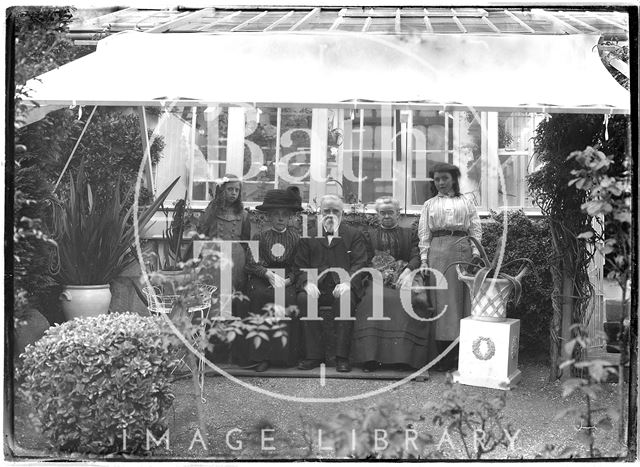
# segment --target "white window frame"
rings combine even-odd
[[[536,205],[528,206],[523,205],[507,206],[503,205],[501,196],[498,194],[499,180],[500,156],[518,156],[526,158],[526,164],[522,164],[519,175],[522,179],[519,190],[520,199],[524,201],[527,196],[527,187],[525,179],[527,172],[527,166],[534,157],[534,147],[533,143],[528,145],[528,150],[524,151],[518,150],[506,150],[499,147],[498,120],[501,113],[495,112],[490,112],[492,120],[495,119],[495,130],[494,134],[495,144],[495,149],[490,152],[490,157],[494,162],[491,166],[491,173],[495,176],[487,178],[490,180],[488,189],[495,195],[495,202],[490,205],[494,210],[517,210],[521,209],[528,214],[541,215],[540,209]],[[526,116],[528,117],[528,123],[531,137],[535,137],[536,126],[542,115],[528,112]],[[507,114],[519,113],[517,112],[503,112]]]
[[[302,204],[315,206],[322,195],[329,193],[343,194],[342,182],[344,170],[344,144],[339,147],[335,163],[331,163],[332,174],[338,182],[327,180],[327,154],[328,114],[331,109],[336,112],[339,128],[344,132],[344,120],[346,112],[354,112],[358,129],[364,130],[363,109],[334,109],[323,107],[313,107],[310,148],[310,162],[309,201]],[[498,146],[498,112],[480,112],[481,138],[481,202],[478,208],[480,215],[487,216],[490,209],[523,209],[530,215],[540,215],[539,208],[526,206],[502,206],[498,192],[499,181],[498,172],[501,155],[520,155],[529,161],[533,156],[533,145],[526,151],[503,151]],[[412,204],[410,189],[412,181],[413,138],[414,110],[406,110],[388,105],[391,117],[392,183],[392,195],[400,201],[402,211],[407,214],[419,214],[423,205]],[[244,165],[245,130],[247,106],[228,106],[228,122],[226,146],[226,173],[241,173]],[[427,150],[427,152],[445,152],[448,162],[459,165],[461,154],[459,147],[460,135],[459,112],[444,112],[444,150]],[[210,201],[192,200],[193,190],[197,111],[201,106],[192,106],[190,137],[186,178],[190,207],[199,210],[204,209]],[[282,111],[283,105],[262,107],[277,109],[277,129],[274,162],[278,163],[281,156],[280,139]],[[540,115],[530,113],[530,123],[533,136]],[[363,134],[360,130],[359,169],[362,174]],[[245,207],[254,208],[262,201],[244,201]],[[358,198],[362,199],[362,184],[368,182],[358,182]],[[365,212],[374,212],[373,201],[366,205]],[[453,146],[450,141],[449,130],[453,123]],[[521,195],[524,200],[525,183],[521,183]],[[278,188],[278,177],[276,173],[274,187]],[[303,108],[308,107],[300,105],[285,108]],[[524,164],[522,171],[524,176],[528,164]],[[385,135],[381,135],[381,144],[383,148]],[[347,210],[352,208],[352,204],[344,204]],[[399,154],[396,147],[399,142],[401,146]],[[345,134],[345,142],[351,139]]]
[[[404,201],[406,196],[405,183],[407,136],[406,123],[397,121],[400,110],[390,105],[384,106],[385,110],[381,110],[381,114],[389,113],[391,121],[391,130],[390,135],[380,135],[381,147],[385,147],[385,138],[390,136],[389,144],[392,155],[391,161],[392,187],[392,196],[400,201],[401,206],[404,210]],[[358,123],[351,127],[358,127],[359,140],[357,156],[358,160],[358,171],[353,175],[359,177],[363,170],[364,118],[364,109],[351,110],[338,109],[339,128],[344,132],[344,124],[345,112],[353,112],[353,121]],[[346,141],[350,140],[345,133],[345,143],[338,148],[336,178],[342,183],[344,172],[344,154]],[[336,193],[344,196],[343,189],[334,182],[330,182],[320,188],[331,187],[326,193]],[[359,180],[357,198],[362,201],[362,187],[364,183],[370,183],[375,181],[371,180],[364,181]],[[373,200],[365,204],[364,212],[375,213]],[[402,149],[400,161],[397,156],[397,143],[400,139]],[[349,210],[357,206],[350,203],[345,203],[345,209]],[[401,130],[399,136],[395,131],[400,122]],[[362,205],[356,207],[362,210]]]

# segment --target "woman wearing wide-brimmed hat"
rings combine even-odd
[[[256,210],[265,212],[270,222],[270,228],[254,236],[253,240],[259,241],[259,260],[255,260],[249,250],[247,254],[247,262],[245,268],[249,276],[248,289],[251,311],[257,314],[268,313],[264,308],[275,302],[275,289],[284,288],[285,308],[296,304],[296,270],[294,266],[294,259],[300,236],[290,224],[292,216],[302,209],[299,191],[296,187],[290,187],[285,190],[277,189],[268,191],[262,204],[256,207]],[[255,369],[259,372],[266,371],[272,362],[291,366],[297,363],[300,344],[299,320],[293,316],[291,321],[285,321],[287,333],[287,344],[283,346],[280,339],[271,337],[268,342],[263,342],[257,350],[249,340],[250,347],[249,358],[257,365]],[[283,278],[269,269],[285,269]],[[285,310],[276,310],[279,314]]]

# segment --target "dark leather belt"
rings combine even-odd
[[[432,238],[444,236],[448,236],[463,237],[468,235],[468,231],[450,230],[440,230],[436,231],[432,231]]]

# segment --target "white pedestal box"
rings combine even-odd
[[[462,384],[483,387],[508,390],[520,380],[521,372],[517,369],[519,342],[520,320],[514,319],[507,319],[501,322],[483,321],[468,317],[461,320],[460,325],[459,358],[458,371],[453,372],[453,380]]]

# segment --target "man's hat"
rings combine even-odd
[[[276,209],[280,208],[285,209],[289,209],[293,211],[300,211],[302,210],[300,193],[298,188],[294,186],[290,186],[285,190],[279,189],[269,190],[266,194],[262,204],[256,207],[256,210],[263,211],[267,211],[271,209]]]

